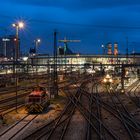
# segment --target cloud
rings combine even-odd
[[[11,0],[13,1],[9,0],[5,0],[5,2],[20,4],[36,6],[38,6],[49,7],[47,6],[56,7],[65,8],[71,10],[80,10],[85,9],[102,8],[118,7],[120,6],[127,6],[140,5],[140,1],[138,0],[133,1],[131,0]]]

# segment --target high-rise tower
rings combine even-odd
[[[112,54],[112,44],[110,43],[109,42],[107,46],[108,50],[107,54],[110,55]]]
[[[116,41],[114,44],[114,55],[118,55],[118,43]]]

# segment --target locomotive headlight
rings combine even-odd
[[[109,82],[112,83],[114,81],[111,79],[109,79]]]
[[[105,79],[104,77],[103,82],[106,83],[107,81],[106,77]]]
[[[108,78],[109,80],[110,76],[109,73],[108,75],[107,73],[106,78]]]
[[[127,71],[126,70],[125,75],[128,75],[130,73]]]
[[[11,73],[11,70],[7,70],[7,73]]]
[[[28,59],[28,57],[23,57],[23,59],[22,57],[23,61],[27,61]]]
[[[94,71],[93,69],[93,73],[96,73],[95,69]]]

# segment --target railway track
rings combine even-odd
[[[123,104],[122,103],[118,95],[118,94],[112,92],[114,91],[109,91],[110,98],[112,102],[113,105],[114,103],[115,110],[116,108],[118,114],[122,121],[121,121],[125,128],[125,129],[127,132],[131,140],[136,140],[136,137],[133,130],[134,130],[133,128],[137,129],[136,126],[138,126],[135,120],[134,119]],[[110,95],[112,94],[115,96]],[[127,123],[128,122],[130,123]]]
[[[15,97],[16,96],[12,97],[2,100],[0,100],[0,114],[3,114],[4,115],[13,111],[17,108],[18,109],[24,106],[25,102],[24,96],[25,98],[29,93],[30,92],[26,92],[26,93],[18,95],[17,98],[18,98],[18,102],[16,104],[15,101]]]
[[[99,104],[99,100],[98,87],[97,89],[98,83],[97,83],[93,85],[92,88],[92,92],[90,96],[91,108],[90,112],[92,113],[96,113],[95,114],[100,121],[101,119],[101,122],[98,123],[96,123],[96,127],[98,132],[99,132],[100,135],[96,136],[98,140],[99,139],[105,139],[104,129],[103,128],[102,124],[103,120],[102,119],[101,108],[101,104]],[[94,132],[90,134],[90,139],[88,139],[88,140],[96,138],[94,137],[95,133]],[[96,98],[95,102],[93,99],[93,98],[93,94]]]
[[[104,132],[109,135],[108,136],[107,139],[113,139],[118,140],[119,138],[115,133],[113,130],[109,129],[106,125],[102,120],[101,111],[101,107],[100,109],[101,104],[97,103],[99,102],[97,98],[96,97],[96,101],[95,99],[94,101],[92,96],[98,96],[95,91],[91,93],[85,94],[85,90],[82,90],[83,94],[87,96],[88,96],[90,103],[89,109],[87,109],[81,104],[83,103],[79,103],[80,106],[79,107],[77,106],[86,120],[88,125],[87,125],[86,138],[87,140],[94,139],[105,139]],[[95,88],[94,90],[96,90],[96,84],[94,84]]]
[[[78,125],[79,120],[77,120],[77,124],[73,124],[75,123],[74,118],[76,118],[78,112],[78,118],[82,118],[82,120],[80,126],[81,126],[86,122],[84,126],[82,127],[85,127],[79,135],[87,140],[125,140],[123,139],[132,140],[138,140],[140,139],[139,134],[140,136],[140,124],[131,114],[127,108],[123,103],[123,102],[120,97],[120,94],[116,92],[115,93],[113,89],[107,89],[108,92],[101,95],[100,86],[101,85],[100,80],[94,79],[92,81],[92,77],[89,77],[85,78],[79,80],[82,82],[80,82],[74,81],[65,86],[60,90],[64,90],[66,94],[67,99],[67,103],[64,109],[56,119],[50,122],[45,124],[38,129],[37,129],[24,138],[24,140],[31,140],[35,138],[37,140],[44,139],[49,140],[53,140],[57,139],[62,140],[69,139],[74,135],[80,131],[77,130],[81,128],[73,127],[75,125],[79,126]],[[104,115],[107,114],[107,116],[111,117],[111,121],[112,125],[110,124],[109,123],[103,115]],[[77,139],[81,137],[77,134],[78,135],[74,137]],[[120,135],[119,129],[124,132]],[[115,124],[118,128],[114,128]],[[91,87],[91,91],[89,90]]]
[[[54,130],[65,122],[69,117],[69,116],[70,115],[64,117],[64,114],[65,116],[67,112],[68,114],[71,112],[68,113],[67,110],[69,108],[70,104],[70,102],[69,102],[61,113],[60,115],[50,122],[45,124],[46,125],[41,126],[40,128],[30,134],[23,139],[26,140],[34,140],[32,139],[36,138],[36,140],[48,135],[49,136]]]
[[[126,91],[128,96],[129,96],[132,102],[139,108],[140,108],[140,93],[139,95],[140,87],[140,81],[138,80],[135,82],[128,88],[127,89]]]
[[[13,108],[16,108],[15,97],[16,99],[15,93],[14,96],[12,96],[8,98],[0,100],[0,114],[5,114],[5,112],[9,112],[8,113],[12,111],[6,111],[10,109],[11,110],[13,110]],[[31,93],[28,91],[23,92],[25,93],[20,94],[20,92],[17,96],[18,100],[18,107],[23,106],[24,106],[25,102],[25,99],[24,98],[29,94]],[[66,86],[70,85],[69,81],[66,85],[63,84],[66,82],[61,82],[59,85],[59,89],[64,87],[65,86]],[[25,88],[24,90],[26,90]]]
[[[0,105],[3,104],[7,103],[8,102],[15,100],[16,97],[15,95],[11,97],[5,99],[0,100]],[[27,91],[21,94],[18,94],[17,97],[19,99],[19,98],[22,98],[28,95],[29,94],[31,93],[29,91],[27,92]],[[2,107],[0,106],[0,107]]]
[[[9,140],[16,139],[17,136],[21,134],[20,133],[24,131],[30,124],[31,126],[32,121],[36,119],[38,116],[39,115],[27,115],[24,117],[19,121],[10,127],[0,134],[0,139],[3,140]]]
[[[17,91],[16,90],[15,86],[11,87],[6,87],[0,90],[0,96],[14,94],[12,93]],[[25,91],[33,89],[31,88],[37,85],[35,81],[33,83],[32,81],[29,85],[28,83],[28,86],[24,87],[26,86],[23,87],[22,85],[18,86],[17,85],[17,89],[18,93],[20,91]],[[49,84],[47,83],[51,84],[52,82],[52,80],[47,82],[43,81],[38,84],[42,85],[46,85],[45,86]],[[58,83],[60,86],[66,82],[68,81],[66,80],[64,81],[62,81]]]
[[[57,139],[61,139],[62,140],[66,135],[67,131],[69,128],[70,123],[73,115],[75,111],[76,106],[73,104],[71,100],[69,100],[63,111],[61,113],[56,119],[45,125],[39,129],[36,130],[36,131],[25,138],[23,139],[28,140],[32,140],[35,136],[36,138],[36,140],[42,139],[44,138],[48,140],[54,138],[55,140],[57,136]],[[80,99],[81,93],[80,95],[78,91],[79,89],[79,85],[78,88],[75,89],[75,95],[78,100],[80,100]],[[68,87],[66,86],[65,85],[66,90]],[[75,82],[74,83],[75,85]]]
[[[14,103],[13,103],[8,106],[6,106],[2,108],[0,108],[0,114],[4,115],[9,113],[15,110],[16,110],[16,107],[18,109],[24,107],[24,102],[18,102],[18,104]]]
[[[101,127],[106,130],[106,131],[110,136],[112,138],[116,140],[119,140],[119,136],[118,138],[113,131],[108,128],[107,127],[99,118],[98,119],[99,115],[101,118],[101,113],[99,112],[101,112],[99,108],[97,109],[97,113],[98,117],[97,116],[86,108],[84,106],[81,102],[81,100],[80,100],[68,90],[66,88],[68,95],[67,96],[69,100],[72,104],[73,105],[75,106],[75,109],[79,111],[84,118],[90,125],[90,126],[94,131],[97,135],[99,137],[95,137],[98,139],[101,138],[99,139],[103,138],[103,133],[101,136]],[[62,123],[60,127],[57,126],[59,126],[58,124],[60,123],[57,123],[53,129],[52,129],[50,134],[49,132],[49,136],[45,136],[47,135],[47,132],[44,134],[38,137],[37,139],[43,139],[43,137],[48,140],[51,139],[56,139],[57,136],[57,139],[67,139],[68,136],[66,135],[70,134],[66,131],[73,129],[71,128],[70,127],[71,119],[74,115],[75,114],[74,112],[76,111],[71,111],[71,113],[70,117],[64,125],[64,122],[62,126]],[[83,92],[81,92],[82,86],[80,86],[77,92],[79,96],[80,94],[80,99],[83,94]],[[56,129],[56,127],[57,127],[59,131],[58,130],[56,135],[56,132],[54,135],[54,133]],[[86,88],[84,87],[83,87],[84,89]],[[69,96],[70,95],[72,96]],[[95,119],[92,119],[93,118]],[[61,134],[63,135],[60,135]]]
[[[88,91],[87,96],[88,96],[92,105],[92,100],[96,105],[92,107],[90,106],[90,111],[92,114],[92,108],[94,109],[94,114],[96,114],[97,118],[99,118],[101,122],[99,122],[96,127],[96,124],[94,125],[97,129],[92,132],[92,127],[90,126],[89,128],[89,122],[88,124],[87,135],[86,139],[88,140],[93,138],[94,136],[94,139],[110,139],[106,133],[107,132],[103,126],[104,123],[102,119],[102,114],[103,110],[107,111],[111,115],[119,121],[123,125],[125,129],[122,129],[126,131],[129,137],[129,139],[134,140],[138,140],[140,137],[136,137],[138,136],[135,134],[140,134],[140,125],[138,121],[134,119],[130,113],[129,113],[127,109],[123,104],[120,98],[119,99],[119,95],[111,91],[109,91],[109,99],[112,100],[112,103],[108,103],[104,101],[101,99],[101,95],[100,95],[96,93],[100,93],[97,91],[97,87],[96,87],[91,95]],[[118,100],[116,104],[116,100],[112,99],[113,98],[118,98],[116,99]],[[97,136],[96,137],[92,134],[95,134],[96,131]],[[101,133],[100,134],[99,136],[97,132]],[[89,119],[91,120],[91,118],[89,115]],[[87,91],[84,90],[83,92],[87,92]],[[121,139],[121,136],[120,138],[117,139]],[[124,111],[122,109],[123,107]],[[114,136],[113,140],[115,138]],[[119,101],[119,105],[118,103]],[[113,96],[115,97],[112,97]],[[110,126],[109,127],[110,129]]]
[[[18,78],[21,82],[21,79],[23,82],[23,78],[25,80],[26,78],[26,81],[30,83],[30,82],[33,83],[34,82],[35,83],[36,78],[41,79],[45,79],[43,78],[48,79],[50,78],[46,78],[49,76],[45,74],[46,75],[41,75],[37,76],[33,75],[29,75],[25,74],[27,75],[18,76]],[[15,90],[15,86],[13,85],[14,86],[0,87],[0,93],[3,92],[7,93],[9,90],[14,91]],[[10,79],[13,77],[7,77],[5,74],[5,77],[3,74],[3,78],[4,76],[8,82],[10,82]],[[18,86],[18,88],[23,88],[19,86]],[[5,81],[5,79],[2,80]],[[9,81],[7,80],[8,78],[9,80]]]
[[[28,89],[28,91],[31,90],[35,85],[36,87],[36,83],[32,83],[31,85],[25,87],[19,86],[17,87],[17,91],[20,92],[27,92]],[[0,96],[6,95],[15,94],[16,90],[15,87],[10,88],[6,87],[8,88],[6,91],[0,92]],[[63,83],[64,84],[68,81],[63,81],[58,83],[60,87],[63,87]],[[47,87],[48,87],[47,84],[48,86],[48,82],[42,82],[39,84]],[[7,92],[7,90],[8,90],[8,91]]]
[[[50,139],[56,139],[56,135],[58,139],[63,140],[67,132],[67,131],[69,128],[70,123],[75,111],[75,107],[76,108],[71,102],[70,104],[70,108],[69,106],[68,110],[66,110],[67,115],[68,113],[67,119],[61,124],[62,125],[58,127],[59,121],[57,121],[57,122],[51,131],[48,136],[44,135],[39,137],[38,139],[44,138],[42,137],[45,136],[45,139],[49,140]],[[79,95],[77,91],[75,96],[78,98],[79,101],[81,95],[80,93]],[[59,119],[62,120],[63,120],[63,117],[66,117],[64,115]]]

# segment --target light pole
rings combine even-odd
[[[135,64],[135,52],[134,48],[132,52],[133,56],[133,64]]]
[[[42,40],[38,38],[34,40],[35,44],[35,48],[36,54],[35,56],[36,60],[36,84],[38,85],[39,84],[38,77],[38,66],[37,68],[38,61],[38,57],[37,56],[38,54],[37,50],[39,45],[41,41]]]
[[[41,40],[42,39],[38,38],[34,40],[35,44],[35,49],[36,53],[35,51],[36,55],[35,54],[36,62],[35,60],[36,64],[36,83],[38,86],[38,69],[37,65],[38,63],[38,59],[37,54],[38,56],[38,51],[37,50],[39,45],[41,41]]]
[[[78,78],[80,74],[79,65],[79,61],[78,60],[80,55],[78,54],[80,53],[76,54],[77,63],[76,67],[77,65],[78,71]]]
[[[121,69],[121,92],[124,93],[125,92],[124,87],[124,83],[125,73],[125,69],[124,64],[122,64]]]
[[[53,89],[54,87],[53,93],[56,98],[58,95],[58,79],[57,66],[57,32],[55,29],[54,34],[54,49],[53,47],[54,51],[53,49],[54,61],[54,67],[53,80]]]
[[[13,23],[12,25],[16,30],[16,37],[15,41],[16,41],[15,54],[15,61],[16,59],[16,62],[19,57],[19,29],[24,28],[24,23],[22,22],[16,22],[18,23]]]
[[[15,80],[16,94],[16,113],[17,111],[17,104],[18,106],[17,102],[18,96],[17,98],[18,91],[17,87],[18,89],[18,80],[16,67],[15,62],[17,65],[17,61],[19,57],[19,29],[24,27],[24,23],[22,22],[16,22],[18,23],[13,23],[12,25],[16,30],[16,38],[15,39],[16,43],[14,55],[15,55],[14,57],[14,61],[13,65],[14,63],[13,68],[13,73],[15,76]]]
[[[25,68],[24,72],[26,73],[26,71],[28,75],[28,57],[26,56],[22,58],[25,63]]]
[[[103,50],[103,55],[105,55],[105,45],[102,44],[101,46]]]
[[[41,41],[42,40],[38,38],[34,40],[35,44],[36,56],[37,54],[37,49]]]
[[[129,42],[128,41],[128,37],[126,37],[126,62],[128,65],[128,53],[129,49],[128,48]]]
[[[72,63],[72,55],[71,58],[71,77],[72,75],[72,68],[73,70]]]

